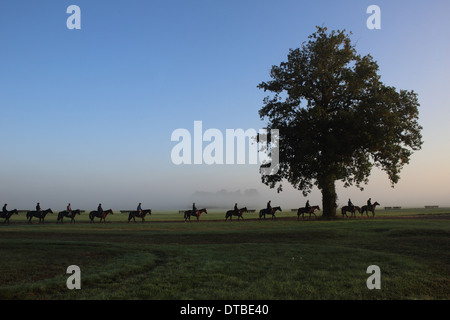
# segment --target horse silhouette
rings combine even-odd
[[[136,222],[135,219],[137,217],[142,219],[142,222],[145,222],[145,217],[147,214],[151,215],[152,210],[150,209],[145,209],[147,210],[142,210],[142,212],[140,213],[137,211],[131,211],[129,212],[128,223],[129,223],[132,218],[134,222]]]
[[[48,213],[52,213],[53,215],[53,211],[49,208],[49,209],[38,211],[28,211],[27,214],[28,223],[31,223],[31,219],[34,217],[40,218],[39,219],[39,223],[44,223],[45,218]]]
[[[10,217],[14,214],[18,214],[18,210],[16,209],[12,209],[14,210],[4,212],[0,212],[0,218],[4,218],[5,219],[3,223],[7,222],[10,223],[9,218],[10,220]]]
[[[266,218],[266,215],[272,215],[272,220],[277,217],[275,215],[276,211],[278,211],[282,212],[282,208],[281,210],[280,206],[276,206],[278,207],[273,207],[269,209],[268,208],[262,209],[260,210],[259,219],[263,218],[262,217]]]
[[[194,215],[193,210],[190,210],[184,211],[184,215],[185,223],[188,219],[190,222],[190,217],[193,216],[197,217],[197,220],[198,222],[201,215],[203,212],[207,214],[207,209],[205,208],[201,208],[203,209],[198,209]]]
[[[361,211],[361,215],[363,215],[365,211],[368,218],[369,217],[368,214],[369,211],[372,212],[372,217],[376,216],[375,215],[375,209],[377,205],[381,205],[377,202],[374,203],[374,204],[370,206],[366,205],[362,206]]]
[[[311,214],[313,214],[317,219],[317,217],[314,211],[317,210],[321,211],[320,210],[320,207],[316,205],[317,206],[311,206],[310,208],[302,207],[297,210],[297,216],[299,220],[299,216],[302,215],[302,219],[304,219],[304,213],[309,214],[309,219],[311,218]]]
[[[89,213],[90,223],[92,223],[94,222],[94,218],[100,218],[100,223],[101,223],[103,219],[104,224],[106,221],[106,216],[109,214],[113,214],[113,210],[111,209],[109,209],[102,212],[96,211],[92,211]]]
[[[361,208],[358,206],[352,206],[354,207],[348,206],[343,206],[341,209],[341,213],[344,218],[344,216],[348,217],[347,214],[347,212],[349,212],[351,213],[351,217],[356,217],[356,211],[358,211],[361,215]]]
[[[75,210],[69,211],[65,210],[58,213],[57,224],[60,220],[61,223],[63,223],[63,218],[66,217],[71,218],[71,222],[69,223],[75,223],[75,217],[78,213],[78,216],[81,212],[80,208]]]
[[[235,210],[231,210],[227,211],[225,216],[226,218],[225,222],[226,221],[227,221],[229,217],[231,222],[232,220],[232,216],[238,216],[238,221],[242,218],[244,221],[243,215],[242,217],[243,212],[248,212],[247,207],[243,207],[245,208],[238,209],[237,212]]]

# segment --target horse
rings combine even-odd
[[[185,223],[188,219],[190,222],[190,217],[193,216],[197,217],[197,220],[198,222],[201,215],[203,212],[207,214],[207,209],[205,208],[201,208],[203,209],[198,209],[194,215],[193,210],[188,210],[184,212],[184,215]]]
[[[347,212],[349,212],[351,213],[351,217],[356,217],[355,213],[356,213],[357,210],[361,215],[361,208],[358,206],[352,206],[354,207],[348,206],[343,206],[341,209],[341,213],[343,217],[345,215],[347,218]]]
[[[132,218],[134,222],[136,222],[135,219],[137,217],[142,219],[142,222],[145,222],[145,217],[147,214],[151,215],[151,209],[146,209],[148,210],[142,210],[141,213],[138,213],[138,211],[131,211],[129,212],[128,223],[129,223]]]
[[[5,219],[3,223],[7,222],[10,223],[10,221],[9,220],[13,213],[14,214],[18,214],[18,210],[16,209],[12,209],[14,210],[4,212],[0,212],[0,218],[4,218]]]
[[[317,218],[317,217],[314,211],[317,210],[321,211],[319,206],[311,206],[308,210],[306,207],[302,207],[297,210],[297,216],[299,220],[299,216],[302,215],[302,219],[304,219],[304,215],[305,213],[309,213],[309,219],[311,218],[311,214],[314,214],[315,217]]]
[[[226,218],[225,222],[226,221],[227,221],[229,217],[231,222],[232,220],[232,216],[238,216],[238,221],[242,218],[244,221],[243,215],[242,217],[243,212],[248,212],[247,207],[243,207],[245,208],[238,209],[238,211],[232,210],[227,211],[225,216]]]
[[[277,207],[273,207],[270,209],[267,208],[263,209],[260,210],[259,218],[261,221],[261,219],[264,215],[264,219],[266,218],[265,216],[270,214],[271,216],[272,214],[272,221],[275,217],[276,219],[275,215],[276,211],[278,211],[282,212],[282,210],[279,206]]]
[[[57,224],[60,220],[62,224],[63,222],[63,218],[66,217],[71,218],[71,222],[69,223],[75,223],[75,220],[74,220],[77,213],[79,215],[81,212],[80,208],[75,210],[69,211],[65,210],[58,213]]]
[[[50,208],[42,211],[28,211],[27,214],[28,223],[31,223],[31,219],[34,217],[38,217],[39,219],[39,223],[44,222],[45,217],[48,213],[52,213],[53,215],[53,212]]]
[[[95,217],[100,218],[100,224],[102,220],[105,222],[106,222],[106,216],[109,214],[113,214],[113,210],[111,209],[109,209],[102,212],[96,211],[92,211],[89,213],[89,217],[91,221],[92,224]]]
[[[362,206],[361,213],[360,211],[361,215],[363,215],[365,210],[367,217],[369,217],[368,214],[369,211],[373,212],[372,213],[372,217],[376,216],[375,215],[375,209],[377,205],[381,205],[377,202],[374,203],[374,204],[370,206],[366,205]]]

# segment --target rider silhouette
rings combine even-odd
[[[239,213],[239,210],[236,202],[234,206],[234,211],[236,215]]]
[[[193,206],[192,210],[194,216],[195,214],[196,216],[197,209],[194,201]]]
[[[97,209],[98,213],[103,213],[103,209],[101,203],[100,203]]]
[[[70,214],[71,210],[72,212],[71,205],[69,202],[67,206],[67,210]]]
[[[137,213],[140,215],[142,213],[142,209],[141,204],[140,202],[137,208]]]
[[[307,209],[307,210],[311,209],[311,207],[309,203],[309,201],[308,199],[305,205],[305,209]]]
[[[2,209],[3,213],[7,213],[8,212],[6,208],[7,204],[4,204],[3,208]]]
[[[371,207],[372,206],[371,199],[370,197],[367,201],[367,206]]]
[[[348,202],[348,206],[353,210],[354,210],[354,206],[350,198],[349,198]]]
[[[39,213],[41,210],[40,203],[38,202],[36,206],[36,211]]]

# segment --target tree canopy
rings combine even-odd
[[[354,185],[361,189],[363,184],[367,184],[373,166],[378,167],[386,172],[393,186],[399,181],[401,169],[408,164],[413,151],[420,150],[422,144],[421,127],[418,122],[418,97],[414,91],[400,90],[382,83],[378,74],[379,67],[370,55],[362,56],[357,53],[348,33],[339,30],[328,32],[324,26],[318,28],[300,48],[289,50],[287,61],[272,67],[270,74],[271,80],[259,84],[258,88],[271,92],[263,101],[264,106],[259,110],[260,119],[268,119],[267,129],[279,129],[279,169],[276,174],[262,176],[262,182],[271,187],[282,191],[282,182],[286,180],[306,196],[316,185],[322,193],[323,215],[329,217],[335,216],[337,199],[335,184],[337,180],[343,181],[346,187]]]

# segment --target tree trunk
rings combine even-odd
[[[323,217],[329,219],[336,217],[336,206],[337,196],[335,186],[335,180],[330,177],[326,177],[319,186],[321,190],[322,194]]]

